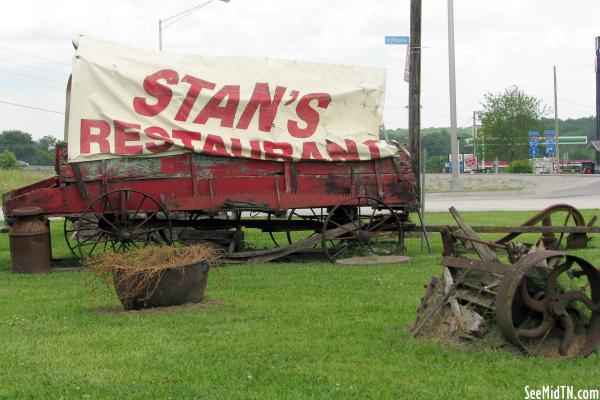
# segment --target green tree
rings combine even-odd
[[[439,155],[441,156],[435,156],[427,157],[426,161],[425,170],[426,173],[439,173],[443,172],[444,167],[446,162],[447,162],[448,156],[443,156]]]
[[[36,156],[36,146],[30,134],[28,133],[17,130],[8,130],[0,132],[0,151],[9,150],[18,159],[30,163],[34,163]]]
[[[497,94],[488,93],[484,95],[483,109],[477,113],[482,127],[479,131],[479,140],[485,143],[486,159],[492,159],[497,156],[500,160],[510,161],[527,158],[529,149],[528,140],[528,131],[533,130],[543,131],[543,125],[541,119],[546,112],[545,106],[543,107],[540,99],[528,95],[517,87],[513,86]]]
[[[7,149],[6,149],[1,153],[0,154],[0,169],[5,170],[16,169],[20,168],[17,160],[15,156],[12,152]]]

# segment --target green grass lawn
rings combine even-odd
[[[539,388],[543,385],[573,385],[577,388],[600,388],[600,354],[583,359],[561,361],[522,357],[505,351],[447,347],[439,343],[412,339],[409,334],[426,280],[440,273],[441,244],[437,235],[432,237],[433,255],[420,254],[419,238],[407,240],[411,264],[378,266],[338,266],[323,262],[227,266],[212,270],[206,293],[210,300],[204,305],[179,308],[176,312],[120,312],[117,297],[106,294],[100,283],[81,272],[64,272],[41,276],[11,275],[7,235],[0,235],[0,398],[137,399],[327,398],[496,399],[525,398],[524,387]],[[472,225],[520,223],[532,214],[528,212],[463,213]],[[62,222],[52,223],[54,257],[65,257],[69,254],[62,237]],[[600,236],[589,243],[591,248],[575,252],[600,266]],[[449,213],[432,213],[427,216],[428,224],[451,223]],[[260,244],[263,238],[252,232],[247,236]],[[593,213],[600,210],[587,210],[586,219]]]

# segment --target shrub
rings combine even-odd
[[[515,160],[511,162],[507,168],[507,172],[512,173],[533,173],[533,166],[530,160]]]
[[[18,162],[15,156],[12,152],[5,148],[4,152],[0,153],[0,169],[6,170],[19,169],[20,167]]]

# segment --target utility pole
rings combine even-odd
[[[473,142],[473,152],[475,163],[475,169],[478,170],[477,146],[477,134],[476,115],[476,111],[474,111],[473,114],[473,124],[472,128]]]
[[[421,167],[421,151],[420,128],[420,92],[421,70],[421,0],[411,0],[410,7],[410,55],[409,78],[409,129],[410,149],[413,172],[417,175],[417,189],[418,197],[421,198],[421,181],[420,174],[424,172]]]
[[[451,130],[452,174],[450,185],[450,191],[460,190],[459,173],[458,139],[457,134],[456,101],[456,88],[455,65],[454,32],[453,0],[448,0],[448,40],[449,62],[449,76],[450,98],[450,114]]]
[[[554,122],[555,128],[554,126],[555,136],[556,156],[555,156],[557,163],[557,173],[560,173],[560,159],[559,136],[558,118],[557,97],[557,87],[556,70],[556,66],[553,67],[554,77],[554,107],[555,115]]]
[[[600,37],[595,37],[595,44],[596,60],[595,64],[596,80],[596,140],[600,140]],[[596,151],[596,160],[595,169],[600,166],[600,152]]]

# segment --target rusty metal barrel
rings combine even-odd
[[[40,214],[44,211],[38,207],[24,207],[15,209],[14,208],[12,222],[8,233],[9,237],[12,269],[12,273],[35,274],[49,273],[51,269],[51,256],[50,233],[46,217]]]

